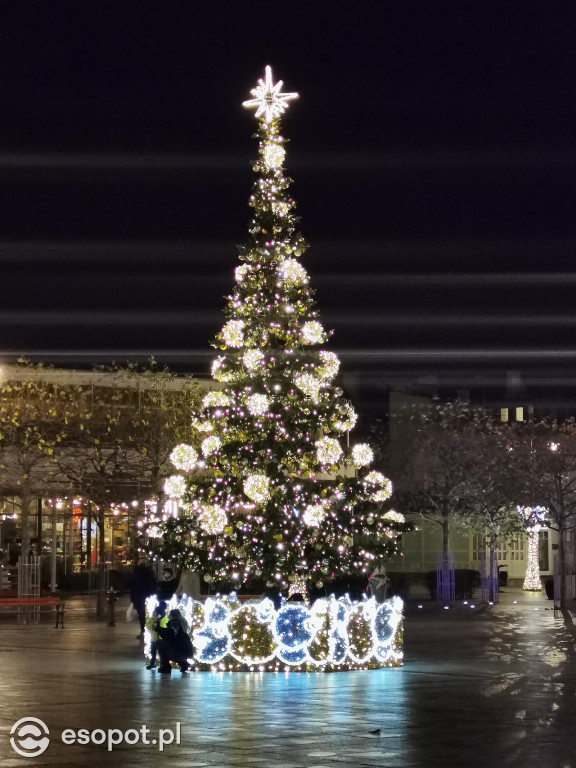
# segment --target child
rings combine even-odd
[[[160,599],[151,617],[146,622],[146,626],[150,632],[151,636],[150,662],[146,667],[147,670],[153,670],[156,666],[156,662],[157,642],[159,638],[158,628],[165,628],[168,623],[168,617],[166,614],[167,603]]]

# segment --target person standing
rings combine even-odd
[[[154,573],[151,567],[143,560],[139,560],[136,564],[132,573],[130,584],[130,599],[137,613],[140,626],[139,640],[143,637],[145,627],[146,615],[146,598],[155,593],[156,585]]]

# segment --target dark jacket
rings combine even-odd
[[[157,626],[157,631],[160,637],[168,645],[168,655],[171,660],[176,661],[183,659],[191,658],[193,654],[193,647],[190,638],[177,620],[170,619],[166,627]]]
[[[139,565],[134,568],[130,582],[130,596],[131,602],[135,605],[144,601],[146,598],[155,593],[156,584],[154,574],[152,570],[149,566]]]

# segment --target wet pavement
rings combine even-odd
[[[135,637],[137,628],[120,620],[114,629],[84,615],[80,602],[69,612],[64,631],[47,622],[34,626],[18,626],[13,619],[0,619],[0,649],[3,661],[0,682],[0,765],[4,768],[15,766],[168,766],[172,768],[210,766],[290,768],[350,767],[499,768],[506,766],[549,768],[576,768],[576,636],[571,617],[556,616],[545,596],[508,589],[497,606],[471,606],[458,603],[449,610],[428,602],[408,605],[405,629],[405,667],[397,669],[327,674],[195,673],[183,678],[178,671],[167,677],[146,670]],[[43,754],[33,759],[21,757],[10,746],[10,729],[18,719],[31,716],[42,720],[49,729],[51,742]],[[67,729],[92,731],[114,729],[141,737],[136,745],[118,744],[109,752],[106,744],[63,744],[62,733]],[[148,726],[147,740],[168,741],[172,730],[176,739],[160,753],[158,743],[142,744],[142,726]]]

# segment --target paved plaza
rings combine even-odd
[[[0,645],[3,661],[0,682],[0,765],[4,768],[15,766],[170,766],[174,768],[213,766],[292,768],[348,767],[497,768],[505,767],[576,768],[576,644],[571,619],[556,616],[545,596],[508,589],[497,606],[468,606],[458,603],[449,610],[428,602],[408,604],[405,631],[405,667],[398,669],[327,674],[193,673],[186,677],[175,671],[169,678],[146,670],[137,645],[135,625],[120,621],[114,629],[71,609],[64,631],[47,622],[36,626],[18,626],[14,619],[0,619]],[[175,731],[180,722],[180,744],[171,743],[160,753],[157,744],[116,745],[110,753],[105,745],[63,744],[62,731],[150,728],[148,739],[158,741],[159,729]],[[31,716],[41,719],[49,727],[51,742],[45,753],[34,759],[19,757],[10,746],[10,729],[18,719]]]

